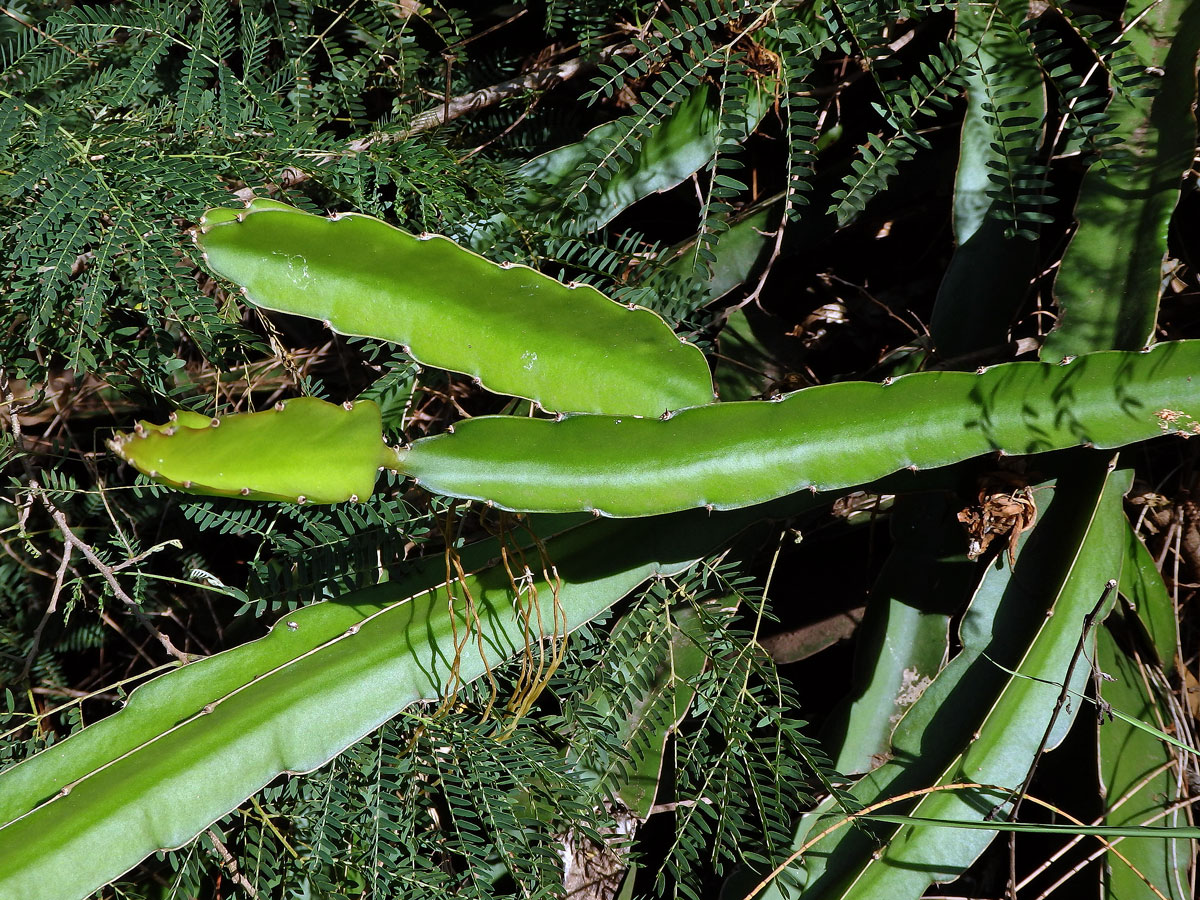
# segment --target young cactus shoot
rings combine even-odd
[[[272,410],[214,418],[184,410],[177,411],[166,424],[139,423],[134,432],[119,435],[110,440],[110,449],[141,472],[165,484],[193,493],[250,499],[323,504],[363,500],[372,493],[378,469],[394,463],[395,453],[382,442],[380,410],[371,400],[338,405],[306,396],[277,404]]]

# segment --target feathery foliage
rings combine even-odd
[[[885,256],[904,288],[849,284],[838,253],[857,261],[888,241],[911,207],[945,204],[968,83],[982,85],[984,122],[993,129],[985,192],[1000,240],[1057,241],[1080,172],[1135,166],[1107,106],[1152,92],[1155,79],[1131,48],[1122,11],[1036,6],[986,25],[1036,61],[1035,85],[1007,65],[984,65],[955,41],[955,6],[938,0],[708,0],[612,4],[591,0],[463,6],[411,0],[124,0],[85,6],[31,0],[0,18],[0,263],[7,307],[0,336],[0,410],[5,426],[0,568],[0,770],[6,770],[116,710],[138,683],[186,655],[207,656],[257,638],[302,607],[402,577],[418,564],[453,574],[476,541],[508,554],[517,528],[529,530],[531,560],[545,537],[578,524],[558,516],[513,520],[483,505],[428,495],[388,473],[362,502],[321,507],[175,494],[103,455],[105,438],[180,407],[213,416],[262,409],[295,395],[379,403],[386,441],[404,445],[480,414],[538,415],[529,402],[493,396],[464,376],[424,370],[400,347],[261,312],[207,271],[190,235],[204,210],[264,196],[319,214],[365,212],[416,234],[445,233],[497,263],[525,265],[649,309],[715,360],[721,397],[773,396],[816,381],[893,376],[940,359],[923,334],[937,277],[907,277],[910,249]],[[773,555],[764,531],[670,579],[657,579],[572,636],[557,667],[531,697],[528,659],[497,666],[483,683],[458,687],[442,706],[412,706],[315,771],[277,779],[185,845],[149,858],[97,898],[286,897],[565,897],[573,858],[596,864],[595,896],[732,897],[788,859],[818,794],[847,809],[855,805],[808,722],[807,703],[830,701],[769,638],[810,628],[795,609],[820,594],[868,592],[890,495],[882,491],[865,508],[789,519],[774,531],[806,542]],[[626,809],[620,787],[641,772],[630,721],[659,752],[649,815]],[[854,559],[828,584],[774,571],[854,542]],[[1044,333],[1033,275],[1009,337],[1037,341]],[[676,676],[680,620],[698,621],[699,674]],[[687,702],[638,717],[663,684],[686,680]],[[965,464],[932,489],[976,496],[976,471]],[[919,250],[927,268],[956,249],[941,231]],[[550,659],[558,645],[544,627],[528,646],[529,658]],[[1045,119],[1018,96],[1034,88],[1049,97]],[[771,889],[795,889],[802,877],[790,870]],[[924,223],[932,233],[950,219],[944,209]],[[1163,319],[1171,337],[1196,336]],[[743,227],[761,209],[767,226]]]

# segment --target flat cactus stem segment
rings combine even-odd
[[[724,509],[743,507],[802,490],[832,490],[865,483],[894,472],[942,466],[995,451],[1022,455],[1086,445],[1109,449],[1168,433],[1200,434],[1200,340],[1162,344],[1149,352],[1097,352],[1062,365],[1033,362],[1004,363],[978,373],[930,372],[903,376],[890,383],[842,382],[800,390],[780,402],[735,402],[690,409],[662,421],[610,416],[570,416],[558,421],[510,417],[478,417],[458,424],[454,433],[415,441],[402,460],[402,468],[428,489],[452,496],[484,500],[509,510],[548,512],[588,510],[616,517],[644,516],[697,507]]]
[[[668,410],[706,404],[713,400],[712,377],[700,349],[681,341],[652,310],[624,307],[587,285],[569,286],[525,266],[500,266],[440,236],[415,236],[369,216],[351,214],[325,218],[281,207],[278,203],[255,201],[245,210],[216,209],[206,214],[195,237],[212,271],[242,285],[248,301],[263,308],[322,320],[339,333],[395,341],[421,363],[473,376],[491,391],[531,399],[550,411],[657,416]]]
[[[382,443],[380,408],[372,401],[360,401],[346,407],[306,396],[287,401],[265,412],[232,415],[217,419],[182,410],[164,425],[141,422],[136,432],[116,436],[109,444],[112,450],[143,473],[175,488],[198,494],[318,504],[365,500],[373,491],[379,467],[395,464],[394,452]]]

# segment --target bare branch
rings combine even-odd
[[[43,631],[51,617],[57,609],[58,602],[69,565],[73,547],[70,542],[65,542],[64,546],[61,561],[57,571],[50,600],[44,613],[33,635],[30,649],[28,653],[20,676],[18,680],[23,681],[29,673],[37,655]]]
[[[416,134],[436,128],[466,114],[491,107],[509,97],[531,91],[544,91],[595,69],[600,63],[619,57],[632,55],[636,50],[631,43],[608,47],[596,57],[588,59],[578,57],[557,65],[528,72],[518,78],[507,80],[448,100],[424,111],[413,118],[407,129],[390,132],[379,132],[350,142],[342,154],[325,156],[317,159],[314,169],[342,156],[354,155],[374,147],[402,141]],[[314,172],[290,167],[284,171],[281,181],[284,186],[291,187],[313,178]],[[252,194],[251,188],[237,191],[238,196],[248,200]]]
[[[84,542],[71,530],[62,511],[55,507],[45,495],[37,482],[30,482],[30,489],[43,504],[62,533],[66,543],[78,549],[93,567],[105,578],[116,597],[124,603],[141,623],[158,641],[169,654],[184,663],[191,661],[191,656],[175,647],[171,640],[156,627],[137,602],[124,591],[111,568],[100,559],[91,546]]]
[[[238,868],[236,860],[220,839],[214,829],[207,829],[207,834],[215,849],[222,860],[223,864],[233,881],[251,897],[257,900],[258,894],[254,886]]]
[[[575,58],[555,66],[531,71],[516,79],[506,81],[453,98],[447,103],[440,104],[417,115],[405,131],[366,138],[351,143],[348,148],[353,152],[360,152],[377,143],[401,140],[413,135],[442,125],[465,114],[492,106],[511,96],[528,91],[547,90],[595,68],[599,63],[613,58],[632,54],[635,49],[630,43],[607,49],[596,59]]]

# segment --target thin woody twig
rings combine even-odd
[[[0,360],[0,388],[8,413],[10,429],[13,437],[14,445],[19,454],[20,461],[27,476],[32,477],[33,471],[28,458],[23,451],[25,450],[20,413],[23,411],[16,402],[3,360]]]
[[[153,624],[137,602],[124,591],[117,579],[112,568],[103,562],[89,545],[80,539],[70,528],[62,511],[55,507],[44,494],[39,484],[35,481],[30,481],[30,490],[41,501],[64,536],[64,541],[78,549],[93,567],[104,577],[117,598],[123,602],[171,656],[185,663],[192,659],[189,655],[175,647],[171,640]]]
[[[632,44],[621,44],[605,49],[595,58],[587,59],[578,57],[556,65],[531,71],[517,78],[508,80],[443,101],[415,116],[406,129],[390,132],[380,132],[349,142],[342,153],[320,157],[316,162],[316,168],[340,157],[361,153],[373,147],[403,141],[414,135],[436,128],[466,114],[493,106],[509,97],[529,91],[545,90],[570,80],[594,68],[601,62],[636,52]],[[281,181],[283,185],[291,187],[313,178],[313,173],[290,167],[285,170]]]
[[[32,642],[21,673],[18,680],[23,681],[30,672],[38,651],[42,634],[47,624],[57,608],[58,602],[64,583],[74,545],[65,541],[60,564],[56,574],[51,597],[46,609],[32,637]]]
[[[45,578],[51,578],[55,577],[50,573],[32,565],[15,552],[7,541],[0,537],[0,548],[15,561],[19,565],[27,571]]]
[[[214,829],[208,828],[207,834],[214,848],[220,857],[225,868],[233,881],[251,897],[257,900],[258,894],[254,886],[239,869],[236,860],[220,839]]]
[[[91,692],[64,687],[48,686],[35,686],[29,689],[34,695],[54,697],[68,697],[76,700],[95,699],[101,699],[110,701],[114,703],[123,703],[122,698],[115,694],[100,692]]]
[[[78,58],[85,61],[94,67],[97,63],[93,59],[57,39],[51,34],[15,14],[6,7],[0,6],[0,12],[22,26],[34,32],[44,39],[69,52]]]
[[[348,147],[352,152],[360,152],[375,144],[402,140],[412,135],[438,127],[467,113],[492,106],[510,96],[532,90],[545,90],[576,77],[583,72],[592,69],[600,61],[631,54],[636,49],[630,44],[623,44],[602,52],[598,60],[578,57],[557,65],[528,72],[518,78],[505,81],[461,95],[418,114],[404,131],[373,136],[352,142]]]
[[[158,668],[158,663],[144,649],[142,645],[138,644],[135,640],[126,633],[117,622],[102,609],[99,609],[99,616],[102,622],[128,643],[135,653],[151,666]]]

